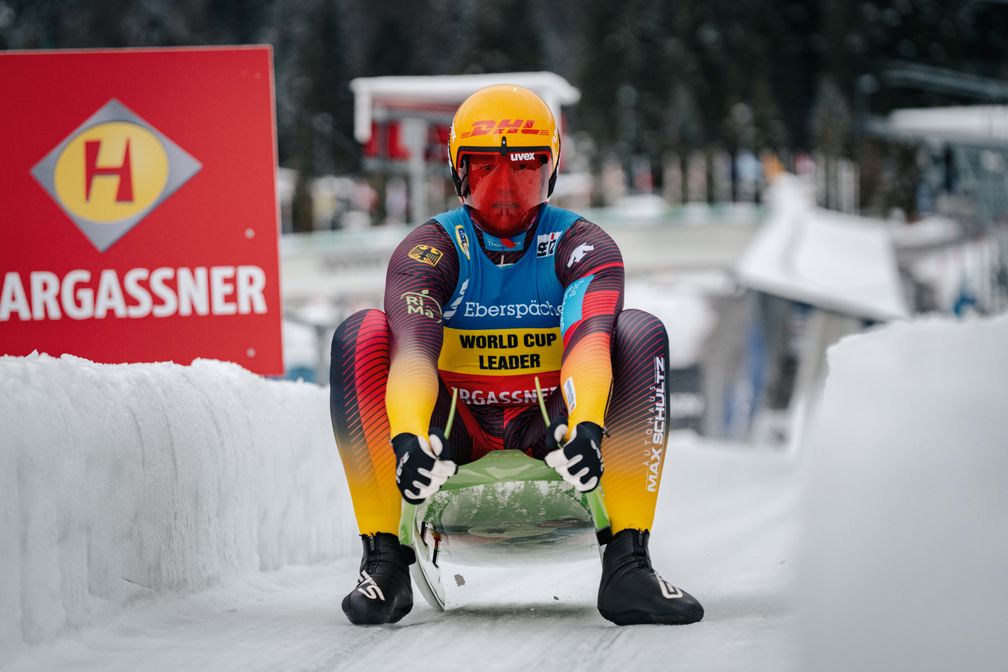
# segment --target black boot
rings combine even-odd
[[[661,578],[652,567],[648,549],[649,531],[626,529],[616,534],[606,546],[603,558],[603,567],[598,599],[598,610],[604,618],[619,625],[644,624],[684,624],[696,622],[703,619],[704,609],[695,598]]]
[[[387,533],[377,533],[373,535],[361,535],[364,550],[360,568],[359,584],[343,599],[342,608],[350,622],[359,625],[372,625],[398,622],[413,608],[413,597],[409,566],[416,559],[412,549],[401,545],[397,536]]]

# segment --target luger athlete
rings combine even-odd
[[[605,547],[597,607],[604,617],[618,624],[695,622],[703,618],[703,608],[693,597],[661,578],[652,568],[648,548],[665,448],[667,334],[660,320],[640,310],[623,310],[624,270],[619,248],[602,229],[572,212],[547,205],[556,177],[561,138],[549,107],[531,91],[514,85],[497,85],[478,90],[457,109],[449,139],[450,168],[462,207],[437,215],[409,233],[394,252],[387,271],[383,310],[364,310],[349,317],[337,330],[332,343],[331,409],[334,432],[346,472],[364,549],[358,584],[344,599],[342,607],[353,624],[395,623],[413,608],[408,565],[416,559],[397,537],[402,499],[417,504],[432,496],[460,465],[502,448],[516,448],[545,461],[578,490],[586,493],[603,482],[613,535]],[[458,416],[449,441],[443,435],[453,387],[459,390]],[[542,381],[552,425],[546,429],[536,403],[535,376]]]

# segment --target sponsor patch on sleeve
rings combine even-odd
[[[576,406],[576,393],[573,378],[569,376],[563,384],[563,392],[567,407],[568,413],[572,412]]]
[[[468,237],[462,225],[458,225],[455,229],[456,240],[460,249],[468,260],[470,258]]]
[[[425,264],[432,266],[436,266],[443,256],[443,252],[433,246],[425,245],[417,245],[408,253],[408,257]]]
[[[536,257],[541,258],[554,255],[560,236],[560,232],[550,232],[552,233],[542,234],[537,236]]]
[[[583,303],[588,286],[594,277],[594,275],[589,275],[570,284],[565,291],[562,307],[561,320],[561,331],[562,335],[566,336],[567,331],[575,324],[582,319]]]
[[[399,297],[404,300],[407,310],[407,314],[417,314],[439,322],[442,320],[442,310],[440,304],[434,298],[429,295],[429,290],[426,289],[419,292],[406,292]]]

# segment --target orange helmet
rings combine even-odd
[[[555,185],[560,149],[559,131],[551,110],[539,96],[524,87],[500,83],[480,89],[463,102],[454,115],[448,145],[450,167],[457,194],[465,205],[469,206],[474,221],[483,229],[496,236],[510,238],[528,229],[534,220],[539,206],[547,200]]]

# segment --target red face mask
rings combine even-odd
[[[462,178],[469,188],[462,201],[472,209],[475,222],[489,233],[500,238],[511,238],[527,230],[536,215],[538,206],[546,201],[548,194],[549,170],[549,151],[524,151],[520,149],[513,150],[463,154],[459,159],[464,171]]]

